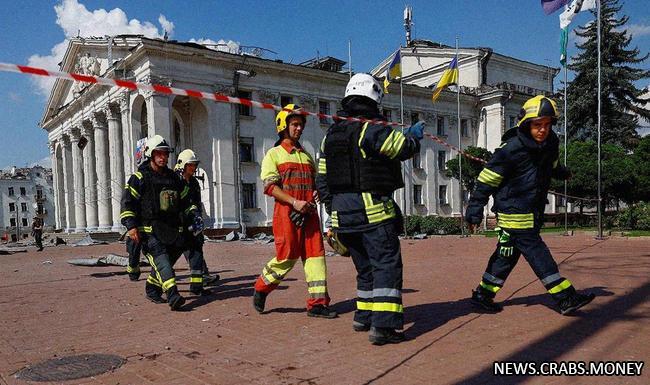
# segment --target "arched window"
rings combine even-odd
[[[146,102],[143,102],[141,112],[141,116],[140,120],[141,128],[140,126],[141,133],[140,138],[143,138],[148,137],[148,119],[147,106]]]

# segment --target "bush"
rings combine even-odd
[[[437,235],[460,234],[460,218],[444,217],[431,215],[426,217],[418,216],[409,216],[405,217],[405,225],[407,234],[412,235],[420,233],[424,233],[428,235]]]
[[[614,218],[613,223],[614,226],[621,229],[638,230],[650,230],[650,202],[641,202],[624,209]]]
[[[414,215],[409,215],[411,216],[405,216],[404,221],[404,228],[407,235],[412,235],[420,233],[420,227],[421,221],[423,217]]]

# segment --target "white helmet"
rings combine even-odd
[[[179,153],[177,162],[174,169],[178,171],[183,171],[186,164],[197,164],[200,162],[194,151],[190,149],[185,149]]]
[[[155,150],[170,152],[173,152],[173,150],[162,136],[158,135],[154,135],[152,138],[147,139],[145,147],[144,154],[147,158],[152,158],[152,152]]]
[[[345,99],[351,96],[364,96],[374,101],[380,105],[384,94],[379,81],[372,76],[366,73],[359,73],[352,76],[347,84],[344,99]]]

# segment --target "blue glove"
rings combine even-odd
[[[201,233],[204,229],[204,223],[201,217],[200,216],[196,216],[192,225],[188,228],[195,236]]]
[[[414,136],[415,138],[419,140],[423,139],[424,133],[425,122],[423,121],[418,121],[418,122],[411,126],[406,130],[405,129],[405,134],[408,135]]]

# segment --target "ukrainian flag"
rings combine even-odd
[[[396,80],[394,79],[402,77],[401,66],[401,57],[400,50],[397,50],[387,70],[385,79],[384,80],[384,89],[385,93],[388,93],[388,87],[391,81]]]
[[[457,84],[458,80],[458,75],[457,56],[451,62],[436,85],[432,97],[432,102],[435,102],[438,97],[443,89],[448,86],[453,84]]]

